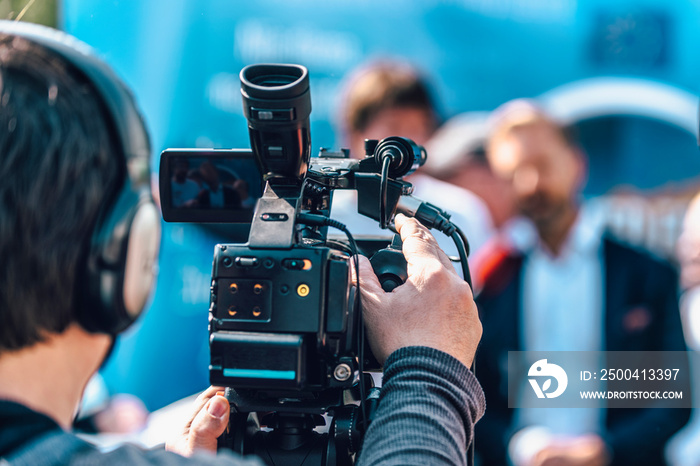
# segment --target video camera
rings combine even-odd
[[[368,422],[365,391],[371,389],[371,378],[364,376],[364,370],[381,369],[365,346],[359,293],[350,276],[350,262],[361,251],[346,226],[330,218],[333,191],[340,188],[358,191],[358,212],[377,221],[382,228],[390,228],[395,214],[401,211],[451,236],[458,246],[464,277],[468,280],[466,238],[442,210],[411,197],[412,185],[401,179],[423,164],[427,156],[423,148],[402,137],[366,141],[364,159],[351,159],[348,151],[332,152],[322,149],[318,157],[311,157],[309,118],[311,107],[308,72],[302,65],[248,65],[240,74],[244,113],[247,118],[252,149],[220,150],[168,149],[162,153],[160,163],[161,202],[165,221],[251,223],[247,244],[216,244],[213,260],[209,314],[211,384],[225,386],[235,415],[221,444],[245,454],[266,450],[272,465],[275,455],[289,459],[289,452],[301,448],[300,459],[317,454],[318,464],[350,464]],[[391,245],[373,254],[372,265],[386,291],[406,280],[406,264],[400,249],[400,240],[396,235]],[[328,438],[309,432],[323,420],[318,417],[329,412],[335,415]],[[273,432],[259,432],[257,423],[251,432],[252,413],[273,412],[274,416],[264,422]],[[330,226],[346,233],[348,242],[332,240],[327,233]],[[279,446],[273,454],[270,443]]]

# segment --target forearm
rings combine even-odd
[[[384,380],[378,408],[364,441],[358,464],[466,464],[466,450],[473,437],[474,423],[484,414],[485,404],[483,392],[473,373],[457,360],[445,353],[427,347],[410,347],[397,350],[386,360]]]

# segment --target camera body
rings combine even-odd
[[[382,288],[388,292],[408,279],[400,237],[354,239],[346,226],[330,218],[333,192],[339,189],[357,191],[357,212],[378,222],[380,228],[389,228],[397,211],[409,215],[451,237],[457,244],[465,280],[469,280],[466,237],[441,209],[412,197],[413,185],[401,179],[423,164],[427,156],[423,148],[400,136],[365,141],[365,156],[361,160],[351,159],[348,151],[332,152],[322,149],[318,157],[310,157],[309,114],[311,110],[308,71],[300,65],[251,65],[241,70],[241,89],[252,149],[166,150],[160,156],[160,197],[164,221],[222,224],[240,235],[240,227],[249,228],[248,241],[214,246],[209,305],[210,383],[227,387],[226,394],[232,408],[229,426],[219,440],[219,446],[245,454],[259,453],[276,464],[352,464],[378,399],[378,389],[371,389],[371,378],[363,372],[381,369],[365,341],[359,287],[350,275],[358,274],[357,254],[368,255]],[[333,419],[327,435],[312,429],[324,424],[324,413]],[[339,229],[348,237],[346,242],[328,236],[329,228]]]
[[[346,252],[316,245],[297,245],[289,249],[253,249],[245,245],[217,245],[213,262],[209,330],[211,358],[210,381],[214,385],[261,390],[303,390],[318,391],[333,387],[348,388],[356,381],[357,355],[353,343],[356,337],[357,317],[354,312],[355,293],[349,279],[349,258]]]

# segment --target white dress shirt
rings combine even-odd
[[[603,220],[592,205],[581,210],[559,254],[555,256],[540,240],[531,224],[522,220],[511,226],[508,234],[517,248],[525,254],[523,274],[521,312],[521,331],[522,351],[604,351],[604,264],[602,256],[602,247]],[[515,465],[525,464],[542,448],[555,438],[566,438],[591,433],[600,433],[604,424],[604,409],[556,408],[548,409],[544,408],[530,409],[521,408],[516,411],[514,418],[515,426],[522,429],[510,440],[509,451],[511,459]]]

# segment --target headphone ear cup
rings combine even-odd
[[[160,214],[147,192],[142,191],[141,195],[132,191],[128,183],[122,189],[116,201],[110,206],[104,218],[100,220],[92,236],[90,252],[86,260],[85,279],[78,291],[79,302],[77,308],[77,318],[82,327],[89,332],[104,333],[115,335],[124,330],[136,320],[142,312],[154,281],[155,266],[160,244]]]
[[[128,236],[126,255],[124,267],[123,290],[122,289],[125,315],[133,322],[141,315],[155,283],[157,260],[160,244],[161,225],[159,212],[152,202],[145,202],[140,204],[133,218]]]

